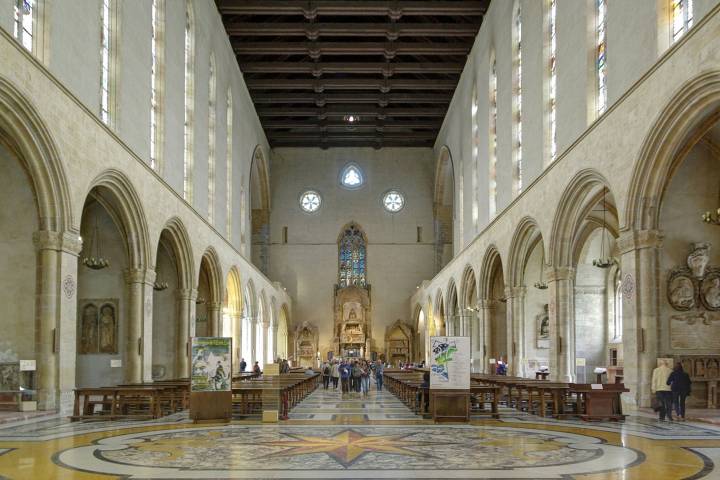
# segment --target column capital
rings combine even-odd
[[[553,282],[565,280],[570,280],[574,278],[575,274],[575,270],[571,267],[564,266],[562,267],[550,267],[545,271],[545,275],[548,282]]]
[[[198,293],[196,289],[177,289],[175,292],[177,298],[181,300],[195,300],[197,297],[197,293]]]
[[[210,311],[218,311],[222,309],[222,303],[216,302],[207,302],[207,309]]]
[[[79,235],[66,232],[57,232],[45,230],[40,230],[33,233],[33,243],[38,251],[47,250],[63,251],[73,255],[78,256],[82,249],[82,240]]]
[[[649,248],[659,248],[662,246],[662,242],[664,235],[660,230],[628,230],[621,233],[617,241],[618,248],[621,254],[624,254],[634,250]]]
[[[523,286],[505,286],[505,295],[507,299],[516,298],[522,298],[526,295],[527,291],[527,287]]]
[[[124,271],[124,276],[126,283],[130,284],[139,283],[143,283],[149,285],[153,285],[156,278],[156,272],[151,269],[147,268],[129,268]]]
[[[491,310],[495,308],[496,306],[497,301],[493,299],[480,299],[478,302],[478,307],[483,310]]]

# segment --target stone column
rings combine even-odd
[[[510,366],[510,374],[523,377],[527,376],[526,367],[526,355],[524,313],[524,306],[527,287],[521,286],[505,288],[505,293],[507,300],[506,314],[508,331],[508,352],[510,352],[508,361]]]
[[[551,378],[561,382],[573,382],[575,378],[574,288],[574,269],[570,267],[553,267],[547,270],[546,276],[549,289],[549,307],[550,339],[549,365]]]
[[[240,313],[233,313],[231,317],[232,319],[232,326],[233,338],[232,343],[234,351],[233,365],[233,373],[240,373],[240,360],[242,356],[241,350],[242,348],[242,318]]]
[[[659,293],[660,288],[659,255],[662,244],[662,233],[656,230],[624,231],[618,241],[621,258],[623,305],[623,351],[624,385],[631,391],[623,396],[624,403],[631,408],[650,406],[651,395],[650,384],[652,370],[656,367],[659,345]]]
[[[218,303],[211,302],[207,304],[207,310],[208,318],[207,320],[208,336],[214,336],[216,337],[221,336],[220,326],[221,322],[222,305]]]
[[[190,348],[190,324],[194,322],[190,313],[193,309],[196,295],[196,291],[189,289],[177,289],[176,294],[178,305],[177,331],[176,340],[176,377],[188,377],[190,372],[189,362]]]
[[[128,290],[128,304],[126,310],[127,326],[126,330],[125,383],[131,383],[148,382],[152,381],[152,321],[153,299],[153,283],[155,279],[155,272],[149,269],[137,268],[125,270],[125,279]]]
[[[481,372],[486,373],[491,373],[491,369],[489,363],[489,350],[492,343],[492,316],[496,307],[495,301],[486,299],[481,299],[478,303],[480,309],[479,338],[478,348],[480,352],[481,366]]]
[[[278,341],[278,330],[279,324],[278,326],[277,320],[275,323],[271,325],[271,326],[273,333],[273,339],[272,343],[273,343],[272,347],[273,353],[272,361],[274,362],[278,357],[279,356]]]
[[[256,342],[257,336],[256,332],[257,326],[257,322],[255,317],[250,317],[250,332],[248,332],[250,335],[250,343],[249,341],[250,349],[250,359],[247,360],[250,369],[251,371],[255,361],[258,361],[257,356]]]
[[[57,409],[62,413],[70,412],[73,404],[73,390],[75,386],[77,299],[78,255],[81,250],[82,242],[77,234],[64,234],[48,231],[38,231],[32,236],[36,249],[36,268],[37,274],[36,293],[36,308],[35,357],[37,365],[38,397],[38,408],[42,410],[52,410]]]
[[[267,364],[268,350],[268,331],[270,327],[270,323],[266,321],[262,321],[261,325],[263,336],[262,334],[263,350],[263,358],[259,359],[261,365]]]

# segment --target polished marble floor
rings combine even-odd
[[[625,423],[543,419],[530,415],[506,413],[501,420],[474,419],[469,425],[437,425],[414,414],[389,393],[372,391],[367,398],[318,389],[291,412],[290,419],[279,424],[263,424],[253,418],[220,425],[193,425],[183,413],[155,421],[71,423],[60,417],[34,419],[14,424],[0,425],[0,478],[34,479],[149,478],[444,478],[567,479],[720,479],[720,427],[701,423],[666,423],[647,416],[630,416]]]

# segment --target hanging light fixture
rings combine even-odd
[[[704,212],[702,216],[702,218],[703,222],[708,224],[719,225],[720,227],[720,208],[718,208],[716,212],[714,214],[709,211]]]
[[[548,288],[547,283],[543,279],[543,275],[545,260],[544,251],[544,247],[545,246],[541,245],[541,250],[542,254],[541,259],[539,271],[539,278],[537,282],[535,282],[534,287],[537,289],[544,290]]]
[[[95,220],[95,224],[88,249],[89,255],[82,258],[82,263],[87,267],[94,270],[100,270],[109,267],[110,263],[109,260],[103,257],[100,237],[98,225],[98,220],[96,215]]]
[[[603,199],[602,203],[603,209],[602,231],[601,246],[601,253],[600,258],[594,259],[592,263],[593,266],[604,269],[610,268],[611,266],[615,264],[615,259],[609,256],[606,256],[604,248],[605,246],[607,236],[606,219],[606,213],[607,209],[606,204],[606,187],[603,186]]]

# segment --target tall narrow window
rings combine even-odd
[[[226,234],[228,241],[231,241],[232,233],[232,170],[233,148],[233,114],[232,93],[230,88],[228,88],[227,97],[226,119],[227,123],[226,134],[227,141],[226,156]]]
[[[489,218],[491,219],[497,214],[497,181],[496,177],[497,159],[497,82],[496,61],[493,59],[491,67],[490,79],[489,83],[490,89],[489,114],[489,192]]]
[[[193,156],[193,114],[194,110],[193,106],[194,102],[193,87],[193,46],[192,5],[189,0],[186,3],[186,22],[185,31],[184,54],[185,77],[184,82],[184,100],[185,104],[184,113],[184,152],[183,175],[183,196],[186,201],[192,203],[192,199],[193,169],[194,165]]]
[[[110,79],[111,41],[111,0],[102,0],[101,17],[101,90],[100,117],[103,123],[110,124]]]
[[[606,24],[607,0],[596,0],[597,4],[596,17],[596,62],[597,84],[597,112],[600,116],[607,109],[607,83],[606,60]]]
[[[152,58],[151,69],[151,99],[150,122],[150,165],[153,170],[159,170],[159,162],[161,147],[161,121],[160,94],[162,78],[161,69],[161,61],[163,57],[162,45],[164,14],[164,0],[152,0],[151,10],[152,22],[152,30],[151,53]]]
[[[351,223],[344,231],[339,244],[339,284],[341,288],[354,285],[363,287],[366,286],[366,243],[364,235],[357,225]]]
[[[33,25],[35,10],[35,0],[15,0],[14,11],[14,37],[29,51],[33,51]]]
[[[622,338],[623,322],[623,317],[622,302],[623,298],[622,289],[622,285],[620,271],[617,272],[615,280],[613,323],[613,340],[619,340]]]
[[[515,103],[514,107],[515,139],[514,151],[513,192],[516,195],[522,192],[523,184],[523,153],[522,149],[523,145],[522,128],[522,29],[521,8],[519,0],[518,2],[514,23],[515,37]]]
[[[556,114],[557,79],[556,60],[557,43],[556,32],[556,20],[557,0],[549,0],[548,24],[549,32],[549,80],[548,103],[549,141],[549,145],[550,161],[554,161],[557,154],[557,137]]]
[[[478,169],[479,159],[480,137],[478,114],[479,109],[477,93],[477,87],[474,85],[471,107],[472,142],[472,190],[473,194],[472,205],[472,212],[474,227],[478,228],[479,216],[478,195],[477,197],[478,185]]]
[[[673,43],[683,36],[693,25],[693,0],[671,0],[672,28],[672,41]]]
[[[209,69],[209,89],[208,112],[208,220],[212,225],[214,222],[215,185],[216,147],[216,75],[215,58],[211,54]]]

